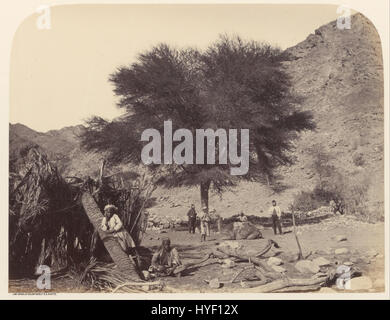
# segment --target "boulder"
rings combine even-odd
[[[215,289],[216,289],[220,288],[221,284],[218,279],[219,278],[215,278],[209,281],[209,287]]]
[[[262,235],[260,231],[255,225],[250,222],[246,221],[248,222],[234,222],[233,225],[233,238],[236,240],[246,239],[250,240],[263,238],[262,237]]]
[[[314,274],[320,271],[320,269],[318,265],[309,260],[300,260],[295,264],[295,268],[302,273],[312,273]]]
[[[336,255],[347,254],[349,253],[349,249],[347,248],[336,248],[334,252]]]
[[[270,257],[267,262],[268,265],[271,266],[278,266],[282,264],[283,264],[283,262],[280,258],[274,257]]]
[[[348,290],[358,291],[363,290],[367,290],[371,289],[373,285],[372,281],[369,277],[365,276],[361,276],[361,277],[352,278],[352,279],[346,281],[345,286]]]
[[[225,268],[233,268],[235,266],[235,262],[233,260],[229,259],[224,259],[223,262],[222,267]]]
[[[350,266],[352,266],[354,263],[350,261],[347,261],[343,263],[343,265]]]

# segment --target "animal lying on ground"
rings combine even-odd
[[[231,240],[239,240],[246,239],[248,240],[259,239],[263,238],[261,232],[255,225],[248,221],[244,222],[234,222],[224,228],[223,232],[226,236],[226,239]]]

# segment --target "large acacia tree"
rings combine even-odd
[[[267,44],[223,36],[204,51],[189,49],[175,49],[163,44],[139,55],[137,61],[130,65],[118,68],[108,79],[113,83],[115,95],[119,97],[118,107],[125,110],[125,115],[110,122],[96,116],[87,121],[87,128],[81,136],[83,146],[90,150],[108,152],[111,161],[115,163],[124,162],[140,163],[142,147],[147,143],[140,141],[141,133],[148,128],[158,129],[163,138],[163,124],[167,119],[172,121],[173,129],[184,128],[189,129],[195,136],[195,130],[204,128],[219,129],[249,129],[250,166],[247,174],[240,176],[231,176],[229,164],[187,164],[181,165],[173,164],[149,165],[150,170],[163,166],[160,182],[167,186],[200,185],[202,206],[208,207],[208,197],[210,186],[221,193],[226,186],[234,185],[238,179],[248,179],[260,181],[265,178],[272,182],[274,170],[281,165],[291,164],[292,160],[289,154],[293,147],[292,143],[300,131],[314,129],[311,113],[299,111],[300,98],[292,93],[290,78],[283,69],[282,62],[286,58],[282,51]]]

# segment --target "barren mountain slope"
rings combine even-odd
[[[367,182],[372,184],[370,200],[383,202],[383,145],[384,141],[383,78],[383,66],[380,40],[375,28],[367,18],[360,14],[352,16],[351,29],[339,30],[335,21],[319,28],[304,41],[287,50],[292,59],[284,64],[292,78],[295,90],[306,98],[301,108],[313,111],[317,127],[316,131],[303,134],[297,145],[296,155],[299,163],[286,172],[288,179],[300,188],[307,186],[313,186],[314,180],[310,178],[312,174],[309,168],[311,159],[308,155],[308,148],[315,144],[321,144],[325,150],[334,156],[333,164],[347,175],[367,175],[372,178]]]
[[[25,147],[31,145],[37,145],[47,153],[49,157],[57,166],[63,175],[71,175],[80,176],[91,175],[98,170],[103,155],[86,152],[80,149],[78,135],[83,128],[82,125],[66,127],[59,130],[51,130],[45,133],[37,132],[22,124],[10,124],[10,158],[17,157],[21,150]]]

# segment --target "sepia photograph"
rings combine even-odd
[[[298,294],[311,294],[314,300],[329,294],[342,296],[354,293],[375,294],[387,292],[387,248],[385,172],[388,106],[385,97],[385,67],[388,60],[377,24],[364,13],[346,5],[317,3],[303,4],[251,3],[81,4],[42,5],[23,19],[14,33],[9,57],[8,182],[8,215],[0,221],[8,227],[8,294],[116,294],[222,294],[283,294],[295,299]]]

